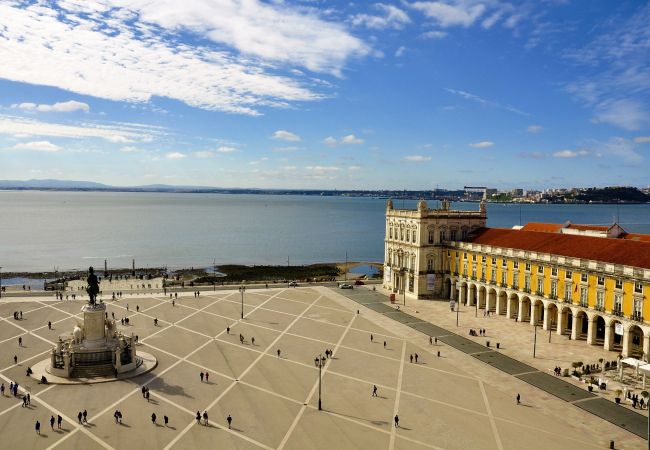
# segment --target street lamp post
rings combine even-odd
[[[2,267],[0,265],[0,300],[2,297],[2,284],[1,271]]]
[[[213,259],[213,291],[216,291],[216,259]]]
[[[547,342],[551,343],[552,329],[552,327],[554,323],[551,319],[549,326],[549,341]]]
[[[537,357],[536,356],[536,344],[537,326],[539,325],[535,324],[534,327],[534,343],[533,358]]]
[[[244,317],[244,293],[246,289],[246,287],[245,286],[241,286],[239,289],[239,291],[241,294],[241,319],[245,318]]]
[[[326,358],[321,355],[320,355],[314,359],[315,365],[319,370],[319,388],[318,392],[319,396],[318,401],[318,410],[322,410],[321,392],[322,380],[322,369],[325,365],[326,361]]]
[[[460,295],[457,302],[456,302],[455,308],[456,306],[456,322],[457,328],[459,325],[459,313],[460,299]]]

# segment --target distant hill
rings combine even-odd
[[[17,188],[21,189],[108,189],[110,186],[100,183],[85,181],[59,180],[52,179],[33,179],[29,180],[0,180],[0,189],[13,189]]]

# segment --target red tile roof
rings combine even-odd
[[[584,224],[568,224],[570,225],[566,228],[570,228],[583,231],[591,230],[592,231],[608,231],[611,226],[588,225]]]
[[[496,228],[483,228],[474,233],[468,241],[477,244],[545,253],[561,256],[572,257],[650,269],[650,241],[640,240],[606,238],[545,232]],[[650,235],[640,235],[649,237]]]
[[[527,231],[550,232],[555,233],[561,231],[559,230],[564,226],[561,224],[530,222],[522,227],[522,230]]]
[[[650,242],[650,235],[646,234],[632,233],[625,233],[620,236],[620,238],[628,240],[639,241]]]

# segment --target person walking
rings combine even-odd
[[[175,300],[172,301],[172,306],[175,307]]]
[[[146,396],[146,387],[143,385],[141,390],[143,398],[147,397]]]
[[[230,327],[228,325],[226,329],[227,333],[228,335],[230,331]]]
[[[433,340],[431,336],[429,338],[429,344],[431,345],[433,344]]]
[[[418,358],[419,356],[416,352],[414,355],[416,365],[418,362]]]
[[[114,415],[114,419],[116,424],[118,424],[119,419],[118,410],[115,410]]]
[[[410,354],[410,362],[413,363],[413,354]]]
[[[373,385],[373,389],[372,394],[373,397],[377,397],[378,395],[377,393],[378,389],[376,385]]]
[[[370,334],[370,342],[372,343],[374,339],[374,338],[373,334]]]
[[[231,415],[228,415],[227,420],[228,425],[228,429],[231,429],[231,425],[232,419]]]
[[[516,397],[517,405],[521,404],[520,403],[520,401],[521,397],[519,393],[518,393]]]
[[[21,407],[26,407],[27,405],[27,398],[25,394],[22,399],[22,403]]]
[[[52,328],[52,326],[51,321],[48,321],[48,329],[51,330]]]
[[[55,419],[53,415],[52,415],[50,419],[50,421],[51,429],[54,430]]]
[[[253,337],[251,337],[251,343],[254,347],[255,343],[255,338]]]
[[[0,394],[3,398],[5,395],[5,387],[3,382],[0,386]]]
[[[201,419],[201,415],[199,411],[197,411],[196,416],[197,425],[198,424],[200,424]]]
[[[164,424],[167,428],[169,421],[169,420],[168,416],[164,415]]]
[[[151,417],[152,423],[152,424],[156,425],[156,418],[157,418],[155,413],[152,413]]]
[[[206,370],[205,375],[205,382],[208,383],[209,381],[209,374]]]
[[[82,422],[82,419],[83,415],[81,411],[79,411],[77,417],[78,417],[78,421],[81,425]]]
[[[200,381],[203,382],[204,376],[204,374],[202,370],[200,373]]]
[[[397,414],[396,414],[394,418],[394,423],[396,428],[400,427],[399,426],[399,418]]]
[[[19,347],[22,347],[22,337],[19,337],[18,339],[18,343]]]
[[[58,429],[61,429],[62,427],[62,420],[63,420],[61,415],[57,415],[57,425]]]
[[[87,414],[88,416],[87,410],[84,409],[83,414],[83,421],[84,423],[88,423],[87,418]]]
[[[279,348],[277,351],[277,355],[279,358],[281,354],[281,350]]]
[[[40,435],[40,426],[41,426],[39,421],[37,420],[35,424],[35,430],[38,435]]]
[[[27,405],[31,405],[31,397],[30,393],[27,393],[26,396]]]
[[[387,344],[387,343],[385,340],[383,343],[384,348],[386,348]]]
[[[204,411],[203,415],[204,425],[207,426],[208,424],[208,416],[207,411]]]

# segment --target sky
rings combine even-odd
[[[510,2],[495,0],[386,0],[381,2],[321,0],[62,0],[40,1],[0,0],[0,179],[56,179],[93,181],[120,186],[160,184],[224,187],[302,189],[410,189],[461,188],[465,185],[533,189],[581,186],[650,185],[650,3],[641,1],[549,0]]]

